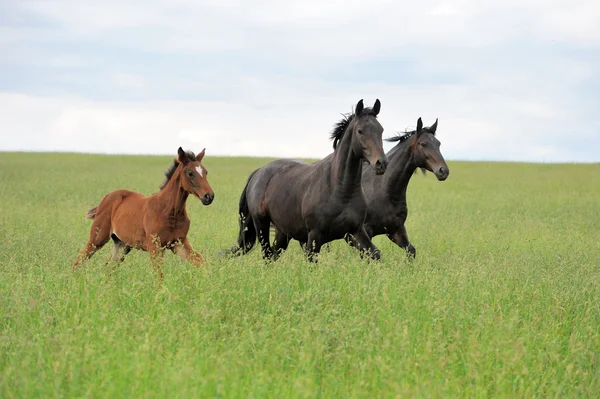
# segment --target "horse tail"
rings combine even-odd
[[[248,187],[253,176],[257,173],[259,169],[257,169],[251,173],[243,190],[239,202],[239,233],[236,245],[229,249],[222,251],[222,253],[227,254],[235,255],[237,256],[247,254],[255,245],[257,238],[257,233],[253,221],[251,217],[247,199],[247,193]]]
[[[97,206],[88,210],[85,216],[88,219],[93,219],[95,218],[97,213],[97,208],[98,208]]]

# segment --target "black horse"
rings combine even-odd
[[[282,159],[276,160],[256,170],[251,174],[241,195],[239,206],[240,228],[237,245],[227,251],[234,254],[245,254],[252,249],[257,238],[261,244],[263,258],[274,260],[287,248],[291,239],[298,240],[305,249],[309,261],[314,261],[323,244],[352,235],[357,248],[375,259],[380,259],[380,252],[373,244],[363,226],[367,207],[361,184],[363,173],[363,161],[367,161],[378,176],[385,173],[388,162],[383,146],[382,135],[383,129],[377,118],[381,105],[378,99],[372,108],[364,108],[362,98],[357,104],[353,114],[347,115],[336,124],[331,136],[334,152],[323,159],[312,164],[293,160]],[[271,248],[269,237],[271,223],[275,228],[275,240]]]
[[[366,231],[370,238],[383,234],[400,247],[406,250],[411,257],[416,256],[416,250],[409,240],[406,232],[405,223],[408,213],[406,198],[407,187],[412,176],[417,168],[433,172],[439,181],[445,181],[449,174],[449,169],[440,151],[440,142],[435,136],[438,123],[437,119],[432,126],[424,128],[420,117],[417,122],[417,129],[385,140],[392,142],[399,142],[388,152],[389,166],[384,176],[378,176],[367,169],[363,171],[362,184],[368,206],[367,215],[364,225]],[[360,246],[352,237],[348,237],[347,241],[354,246]]]

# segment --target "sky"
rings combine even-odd
[[[0,151],[47,151],[131,154],[175,154],[178,147],[213,155],[321,158],[334,151],[328,134],[344,112],[349,113],[360,98],[370,107],[379,98],[382,104],[379,116],[386,137],[415,127],[420,116],[427,127],[439,118],[437,133],[445,159],[541,162],[600,162],[600,2],[596,0],[458,0],[454,1],[346,0],[217,0],[1,0],[0,5]]]

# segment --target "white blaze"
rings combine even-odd
[[[202,166],[197,166],[196,169],[198,173],[201,176],[199,177],[203,177],[203,171]]]

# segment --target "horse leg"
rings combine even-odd
[[[183,259],[193,264],[197,269],[200,265],[205,264],[205,260],[201,254],[193,249],[187,238],[186,238],[181,242],[176,244],[172,249],[173,253],[177,255]]]
[[[320,232],[314,231],[310,231],[308,235],[308,239],[304,246],[306,255],[309,262],[316,263],[318,262],[318,255],[320,251],[323,244],[322,235]]]
[[[407,235],[406,229],[404,225],[402,225],[393,233],[387,234],[389,239],[401,248],[405,250],[408,254],[410,261],[416,257],[416,250],[414,246],[410,242]]]
[[[164,253],[164,249],[161,245],[159,237],[154,235],[152,235],[147,238],[147,250],[150,255],[152,266],[160,280],[164,279],[164,275],[162,271],[162,266],[164,259],[163,257]]]
[[[344,238],[347,243],[352,247],[354,248],[358,248],[358,242],[357,242],[355,237],[351,234],[347,234]]]
[[[108,241],[110,237],[110,225],[111,227],[110,219],[99,218],[97,217],[92,224],[88,241],[85,246],[80,252],[76,258],[72,266],[74,269],[80,264],[91,257],[94,253],[102,248]]]
[[[287,249],[290,241],[290,237],[276,229],[275,230],[275,236],[273,246],[273,250],[275,258],[276,259]]]
[[[254,219],[255,227],[262,250],[263,259],[268,260],[275,260],[272,248],[270,244],[270,220],[266,217],[258,217]]]
[[[363,226],[361,226],[358,231],[353,237],[357,245],[357,247],[361,252],[361,256],[366,253],[369,257],[375,260],[380,260],[381,256],[380,250],[374,245],[368,234]]]
[[[114,234],[112,233],[111,238],[114,244],[113,253],[111,257],[106,261],[107,266],[111,261],[116,263],[120,263],[124,261],[125,256],[130,252],[132,247],[126,244],[122,241]]]

